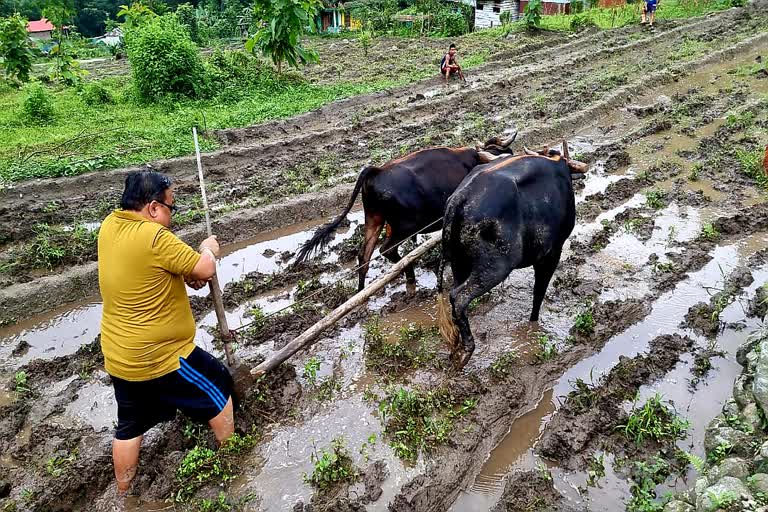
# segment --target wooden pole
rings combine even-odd
[[[231,368],[234,364],[234,358],[231,345],[232,333],[229,328],[223,303],[222,294],[216,271],[214,273],[209,283],[211,294],[221,336],[224,344],[224,350],[227,363]],[[199,145],[196,127],[193,127],[193,135],[196,153],[197,165],[207,231],[209,238],[212,234],[212,230],[208,205],[205,187]]]
[[[251,374],[256,377],[274,369],[301,349],[313,343],[323,331],[334,324],[357,307],[366,302],[370,297],[403,272],[406,266],[412,263],[441,241],[441,231],[431,235],[429,239],[404,257],[385,274],[356,294],[344,303],[335,309],[326,317],[306,330],[302,334],[255,368],[251,370]]]

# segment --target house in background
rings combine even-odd
[[[337,7],[328,7],[321,9],[316,18],[318,30],[325,33],[339,33],[342,29],[351,30],[360,30],[362,26],[361,22],[353,17],[342,8]]]
[[[123,37],[122,30],[118,27],[106,33],[105,35],[93,38],[92,41],[95,43],[102,43],[108,46],[115,46],[119,45]]]
[[[54,28],[53,24],[49,22],[46,18],[42,18],[39,20],[33,21],[29,21],[26,28],[30,38],[37,39],[51,39]]]
[[[498,27],[501,23],[500,19],[501,13],[508,11],[512,13],[511,20],[515,21],[521,18],[528,4],[528,0],[472,0],[472,5],[475,9],[475,29]],[[543,0],[542,4],[543,8],[543,14],[547,15],[562,14],[571,14],[571,0]],[[617,7],[626,4],[626,0],[599,0],[598,6],[604,8]]]

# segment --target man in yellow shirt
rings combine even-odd
[[[173,213],[176,209],[171,180],[158,172],[133,172],[127,176],[120,209],[110,214],[101,225],[98,241],[99,284],[103,302],[101,329],[101,345],[105,360],[105,368],[112,378],[118,409],[118,422],[113,443],[113,458],[119,502],[127,492],[136,473],[143,434],[158,423],[173,420],[178,409],[193,420],[209,423],[220,445],[233,434],[232,380],[228,371],[217,359],[194,344],[195,325],[184,282],[198,290],[214,275],[219,246],[214,236],[201,242],[200,254],[184,243],[169,230]]]

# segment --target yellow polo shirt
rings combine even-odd
[[[135,211],[116,210],[105,219],[100,228],[98,239],[98,265],[99,283],[103,304],[101,327],[101,345],[105,360],[105,368],[110,375],[129,381],[145,381],[165,375],[179,368],[179,357],[186,357],[194,350],[195,323],[186,290],[183,276],[190,274],[201,256],[164,226],[147,220]]]

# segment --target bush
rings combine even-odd
[[[200,43],[197,18],[193,6],[187,2],[178,6],[175,13],[180,24],[187,29],[191,39],[196,43]]]
[[[541,25],[541,18],[543,7],[541,0],[530,0],[525,9],[523,18],[524,24],[528,30],[538,30]]]
[[[45,88],[39,84],[31,84],[26,89],[26,96],[23,103],[22,110],[24,120],[31,124],[41,125],[48,124],[54,121],[55,117],[54,103],[52,98]]]
[[[110,90],[99,83],[95,82],[86,85],[81,92],[80,95],[85,104],[92,106],[103,104],[110,104],[114,103],[114,99]]]
[[[206,89],[204,66],[197,47],[191,39],[186,29],[180,25],[175,16],[170,15],[152,19],[126,34],[128,57],[132,69],[134,84],[140,98],[146,101],[156,101],[165,95],[176,94],[191,97],[199,97]]]
[[[25,82],[29,80],[29,76],[32,66],[33,53],[27,39],[26,22],[20,15],[16,14],[15,15],[4,19],[0,19],[0,62],[5,70],[6,75],[21,82]]]
[[[594,22],[591,18],[588,13],[581,13],[573,16],[570,21],[570,29],[577,32],[585,29],[589,27],[595,26]]]

